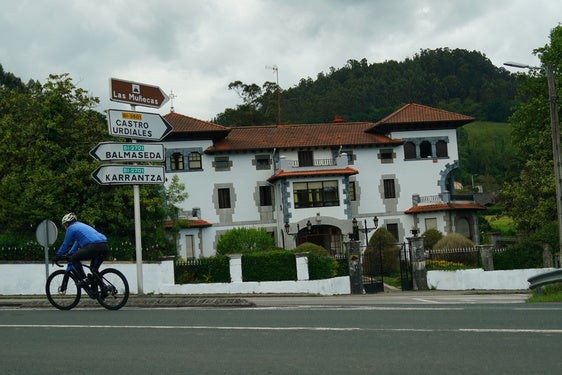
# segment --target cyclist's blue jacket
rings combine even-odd
[[[106,236],[99,232],[89,225],[76,221],[67,228],[64,240],[56,254],[58,256],[64,255],[70,244],[74,241],[72,248],[68,251],[68,255],[74,253],[79,247],[81,248],[92,243],[102,243],[107,242]]]

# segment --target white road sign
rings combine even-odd
[[[99,167],[92,173],[92,177],[101,185],[130,185],[153,184],[164,184],[165,180],[165,172],[163,166],[128,165],[124,165],[103,165]]]
[[[108,118],[109,134],[113,136],[127,138],[146,140],[160,140],[173,130],[172,126],[163,118],[158,114],[133,111],[116,110],[110,109],[108,112]]]
[[[121,161],[144,162],[162,162],[165,160],[164,153],[164,148],[163,144],[149,143],[129,143],[107,142],[101,142],[89,152],[91,156],[100,161]]]

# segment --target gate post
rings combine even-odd
[[[351,240],[348,244],[348,256],[349,270],[350,284],[351,294],[363,294],[362,269],[361,265],[360,242],[359,240]]]
[[[427,273],[425,265],[425,258],[423,242],[423,237],[414,236],[409,238],[409,242],[411,247],[412,261],[412,270],[413,286],[414,290],[429,290],[427,282]]]

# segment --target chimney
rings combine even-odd
[[[337,116],[337,114],[334,118],[333,123],[343,123],[344,121],[342,117],[341,116]]]

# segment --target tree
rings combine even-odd
[[[75,211],[81,220],[95,226],[110,237],[116,236],[134,239],[133,189],[122,186],[99,186],[90,176],[98,164],[88,153],[98,142],[111,139],[108,134],[104,115],[94,110],[99,102],[98,98],[92,97],[84,90],[75,86],[68,74],[50,75],[45,85],[32,81],[23,88],[16,82],[15,89],[4,85],[0,88],[0,153],[4,156],[0,160],[0,226],[3,232],[19,233],[22,237],[33,234],[38,223],[45,219],[58,220],[69,211]],[[162,201],[161,187],[149,185],[140,188],[142,209],[143,245],[170,249],[170,243],[165,240],[162,223],[165,216]]]
[[[521,99],[521,104],[517,106],[511,119],[513,128],[512,135],[513,141],[517,148],[519,155],[525,162],[519,177],[511,183],[506,184],[501,195],[506,211],[513,219],[519,230],[530,235],[540,231],[544,228],[557,228],[551,224],[557,220],[555,187],[549,102],[546,76],[543,69],[534,69],[528,74],[518,73],[519,88],[518,94]],[[552,67],[559,89],[561,84],[560,75],[562,68],[562,26],[557,26],[550,32],[550,44],[537,48],[534,52],[540,59],[543,66],[548,65]],[[555,249],[558,244],[551,244]]]

